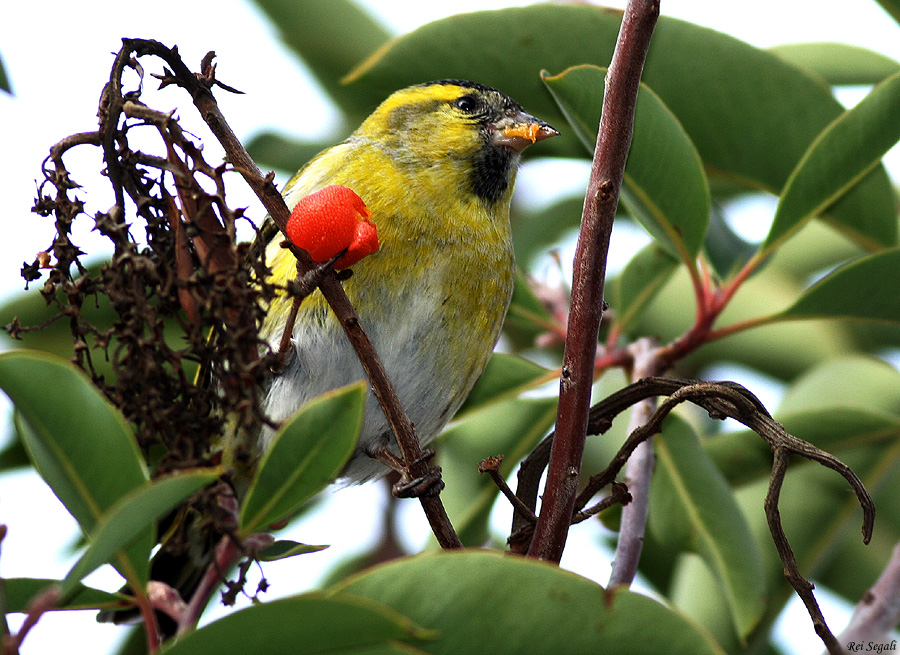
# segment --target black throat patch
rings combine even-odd
[[[498,146],[485,142],[476,155],[473,164],[471,175],[471,182],[472,192],[487,204],[494,204],[502,198],[509,185],[511,169],[516,163],[516,155],[512,149],[502,146]]]

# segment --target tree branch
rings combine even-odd
[[[551,448],[550,461],[540,515],[528,554],[533,557],[558,562],[562,556],[573,511],[584,446],[599,328],[603,309],[603,290],[609,240],[633,130],[634,108],[646,54],[659,12],[659,0],[629,0],[609,70],[591,176],[587,190],[574,266],[570,321],[561,376],[556,438]]]

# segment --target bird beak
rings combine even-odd
[[[518,152],[522,152],[525,148],[535,143],[559,135],[558,131],[547,123],[523,112],[519,112],[514,115],[501,121],[496,125],[492,137],[493,144],[507,146]]]

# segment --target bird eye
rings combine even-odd
[[[474,113],[478,106],[478,101],[472,95],[465,95],[455,100],[455,106],[462,111],[466,113]]]

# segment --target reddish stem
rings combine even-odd
[[[574,266],[570,321],[561,377],[556,437],[553,442],[541,511],[528,556],[559,562],[564,549],[574,506],[585,439],[599,329],[602,313],[605,270],[610,235],[633,131],[634,109],[646,54],[659,12],[659,0],[630,0],[624,14],[621,28],[606,80],[607,84],[591,176],[586,196]]]

